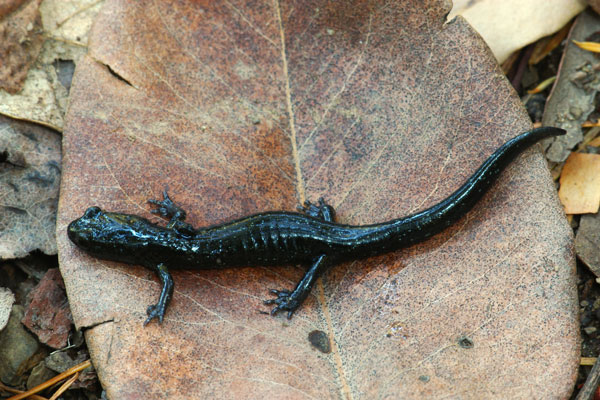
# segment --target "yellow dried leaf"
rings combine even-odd
[[[600,43],[594,42],[581,42],[573,40],[573,44],[574,43],[579,47],[584,50],[597,53],[600,53]]]
[[[542,82],[533,89],[528,91],[527,93],[532,94],[539,93],[546,89],[549,86],[555,82],[556,78],[556,75],[552,77],[547,79]]]
[[[597,213],[600,205],[600,155],[595,154],[577,153],[571,153],[563,168],[560,180],[559,198],[564,207],[567,214],[572,214]]]
[[[595,122],[589,121],[587,121],[581,124],[581,127],[584,128],[599,127],[600,125],[600,120]]]

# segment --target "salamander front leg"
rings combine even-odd
[[[170,218],[170,222],[167,224],[167,228],[171,228],[186,234],[193,234],[195,231],[193,227],[189,224],[184,222],[187,212],[173,202],[168,195],[166,188],[163,192],[163,199],[162,201],[151,199],[147,202],[159,207],[151,211],[152,213],[160,215],[166,218]]]
[[[148,324],[153,318],[157,317],[159,324],[162,323],[164,315],[169,304],[173,294],[174,284],[173,280],[165,264],[162,263],[157,265],[155,270],[163,286],[162,287],[161,293],[157,304],[148,306],[147,311],[148,317],[144,323],[144,326]]]
[[[322,196],[318,201],[318,205],[313,204],[309,201],[305,201],[303,206],[298,206],[298,210],[310,216],[329,222],[333,222],[335,218],[335,211],[333,207],[327,203]]]
[[[275,315],[278,311],[288,311],[287,318],[290,319],[295,311],[303,302],[310,292],[310,291],[316,280],[328,266],[325,255],[322,255],[317,258],[313,264],[305,274],[292,292],[285,290],[270,290],[271,293],[277,296],[278,298],[264,301],[264,304],[277,304],[271,311],[271,315]]]

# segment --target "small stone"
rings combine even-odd
[[[72,322],[72,318],[65,292],[62,278],[58,269],[54,268],[48,271],[39,283],[30,293],[28,297],[30,303],[22,322],[28,328],[37,335],[41,342],[53,348],[58,349],[65,347],[70,333]]]
[[[580,302],[581,307],[587,307],[589,304],[590,303],[586,300],[584,300]]]
[[[67,353],[62,351],[57,351],[59,352],[54,352],[49,355],[45,360],[45,365],[50,369],[58,373],[61,373],[74,366],[78,363],[70,357]]]
[[[9,320],[5,328],[0,333],[0,366],[0,380],[6,384],[11,385],[19,385],[22,380],[20,373],[25,370],[28,363],[36,354],[39,348],[39,343],[23,326],[20,322],[24,314],[24,308],[19,305],[13,305]]]
[[[587,335],[591,335],[595,333],[597,330],[597,328],[592,326],[587,326],[589,327],[585,327],[584,330]]]
[[[66,352],[62,351],[59,351],[52,353],[44,359],[46,367],[57,373],[61,373],[74,366],[90,358],[87,353],[78,353],[74,359]],[[93,387],[97,384],[97,377],[95,371],[91,366],[82,371],[77,381],[75,381],[71,387],[72,389],[79,388],[85,388],[89,389]]]
[[[58,374],[46,367],[46,366],[43,360],[33,368],[29,377],[27,381],[27,390],[37,386],[42,383],[52,378]]]
[[[70,356],[67,352],[63,351],[56,351],[47,356],[44,361],[47,367],[56,372],[59,373],[65,372],[68,369],[73,367],[89,358],[89,354],[81,352],[77,354],[74,358]]]

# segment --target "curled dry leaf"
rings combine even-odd
[[[569,396],[579,360],[577,310],[569,232],[541,153],[533,148],[509,167],[496,186],[475,209],[453,227],[425,243],[391,254],[336,266],[325,274],[292,320],[262,314],[269,288],[291,288],[303,273],[304,266],[261,267],[198,271],[174,270],[175,296],[163,324],[142,327],[147,304],[154,303],[160,287],[151,272],[140,267],[101,261],[85,255],[67,241],[65,226],[91,205],[154,219],[145,200],[158,197],[167,184],[172,198],[188,211],[188,221],[197,227],[267,210],[295,210],[298,203],[323,196],[335,206],[340,223],[368,224],[390,219],[426,208],[447,197],[504,141],[531,127],[526,113],[480,37],[461,19],[445,24],[450,1],[215,1],[143,4],[115,1],[105,3],[90,37],[90,54],[77,65],[64,139],[65,163],[58,230],[61,266],[76,325],[83,327],[99,376],[111,398],[413,398],[444,397],[483,398],[497,392],[508,398]],[[311,332],[319,332],[319,347],[311,341]]]
[[[0,116],[0,257],[5,259],[22,257],[37,248],[47,254],[56,254],[55,225],[61,167],[61,145],[60,136],[49,129]]]

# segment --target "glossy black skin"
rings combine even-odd
[[[78,247],[99,258],[141,265],[156,271],[163,284],[159,302],[149,307],[147,323],[156,317],[161,323],[172,294],[174,284],[166,267],[209,269],[240,266],[313,263],[293,291],[271,291],[278,298],[264,302],[276,305],[271,312],[288,311],[288,319],[307,296],[316,279],[329,267],[344,261],[364,258],[396,250],[422,241],[440,232],[463,216],[488,190],[504,168],[521,152],[542,139],[565,134],[561,128],[539,128],[522,134],[506,143],[490,156],[472,176],[457,191],[441,202],[423,211],[401,218],[378,224],[357,226],[334,223],[334,210],[321,199],[318,205],[306,203],[301,212],[269,212],[257,214],[220,225],[197,229],[184,222],[186,213],[174,204],[165,192],[163,201],[149,200],[159,208],[152,211],[172,219],[166,227],[156,225],[139,216],[101,211],[99,207],[90,207],[82,217],[72,222],[68,228],[68,236]]]

